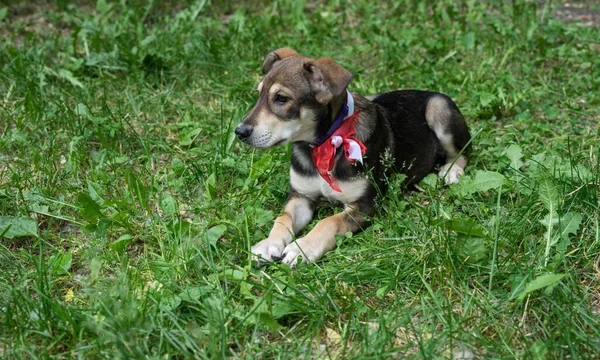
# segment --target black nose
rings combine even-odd
[[[235,130],[235,134],[237,135],[239,139],[243,140],[247,138],[251,135],[253,131],[253,127],[250,126],[243,123],[241,123]]]

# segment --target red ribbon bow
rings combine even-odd
[[[311,149],[311,156],[316,167],[321,176],[331,187],[336,192],[342,192],[338,185],[337,180],[332,176],[331,172],[335,164],[335,156],[337,148],[343,145],[345,157],[353,164],[357,160],[362,163],[362,158],[367,148],[362,142],[354,137],[355,133],[355,127],[360,111],[357,111],[343,121],[342,125],[320,146],[316,146]]]

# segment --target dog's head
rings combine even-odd
[[[268,54],[264,59],[262,69],[264,77],[258,86],[259,96],[257,103],[235,130],[236,135],[247,144],[255,147],[266,148],[285,144],[289,142],[303,141],[312,142],[316,137],[319,123],[330,117],[332,112],[339,110],[345,97],[346,88],[352,77],[351,73],[329,58],[312,59],[301,55],[289,48],[282,48]]]

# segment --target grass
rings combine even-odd
[[[0,355],[7,358],[450,358],[593,358],[600,347],[599,197],[600,29],[553,19],[554,2],[400,1],[385,5],[367,1],[214,3],[189,1],[174,7],[151,1],[109,2],[100,0],[93,4],[59,1],[30,6],[10,1],[0,9],[0,261]],[[466,116],[474,139],[468,170],[460,185],[445,187],[432,175],[419,184],[423,190],[406,197],[392,189],[381,202],[373,226],[360,233],[338,239],[339,246],[317,263],[292,270],[278,264],[258,270],[250,264],[249,247],[267,234],[287,195],[290,148],[257,151],[237,143],[232,130],[254,103],[262,56],[279,46],[290,46],[312,57],[331,56],[355,74],[350,90],[367,94],[399,88],[430,89],[451,95]],[[317,214],[318,220],[340,209],[324,205]],[[390,178],[391,189],[400,188],[401,177]]]

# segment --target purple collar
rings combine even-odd
[[[354,114],[354,100],[352,96],[349,91],[346,91],[346,98],[344,103],[340,111],[334,120],[333,124],[326,133],[315,140],[315,141],[310,144],[314,146],[319,146],[323,144],[341,125],[345,119]]]

